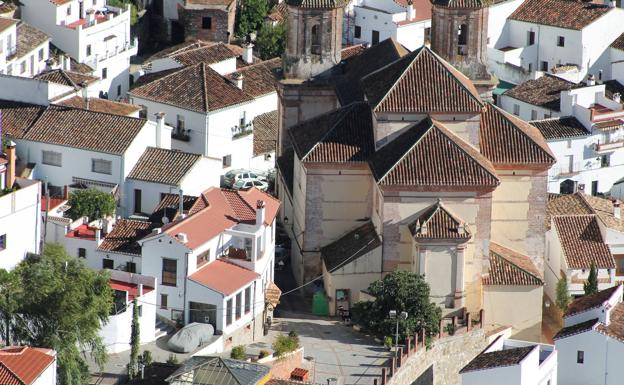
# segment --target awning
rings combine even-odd
[[[498,85],[497,86],[493,91],[493,95],[500,95],[507,91],[508,90],[515,87],[517,85],[507,82],[503,81],[499,81]]]
[[[615,130],[621,128],[624,123],[624,121],[623,121],[619,119],[611,119],[613,120],[603,121],[595,123],[595,127],[600,130],[605,131]]]

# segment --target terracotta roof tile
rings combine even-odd
[[[53,352],[49,350],[29,347],[7,347],[0,349],[0,363],[3,367],[0,367],[0,383],[7,384],[31,385],[49,366],[55,362],[55,357]]]
[[[391,38],[389,38],[367,49],[361,46],[356,49],[345,48],[342,52],[344,63],[341,65],[345,75],[337,80],[336,87],[336,92],[343,106],[352,102],[364,100],[364,92],[360,80],[367,75],[372,73],[406,55],[410,52],[395,40]]]
[[[470,80],[425,46],[409,54],[362,79],[364,91],[371,106],[377,112],[419,112],[428,113],[461,112],[477,113],[481,111],[482,105],[480,97]]]
[[[56,103],[59,105],[90,110],[91,111],[107,113],[124,116],[128,116],[140,110],[140,107],[130,104],[112,101],[105,99],[90,97],[88,99],[88,103],[82,96],[76,96]]]
[[[537,348],[537,345],[524,347],[507,349],[481,353],[478,355],[463,368],[459,372],[463,373],[480,370],[517,365],[530,353]]]
[[[570,326],[562,328],[553,338],[553,340],[562,339],[560,338],[565,338],[585,332],[593,329],[600,324],[598,318],[596,318]]]
[[[529,80],[505,92],[504,95],[527,103],[533,105],[556,111],[560,111],[560,91],[573,89],[579,87],[576,84],[552,75],[546,74],[535,80]]]
[[[612,255],[607,245],[604,243],[597,220],[595,215],[570,215],[566,216],[558,216],[554,217],[554,222],[568,268],[573,269],[589,269],[593,263],[598,268],[615,268],[615,263]]]
[[[145,119],[140,119],[67,107],[51,105],[46,109],[23,136],[23,139],[107,153],[122,154],[126,151],[146,123]]]
[[[206,41],[190,39],[181,43],[167,48],[157,52],[144,61],[147,63],[155,61],[155,60],[167,57],[172,57],[178,54],[182,53],[186,51],[190,51],[198,48],[212,45],[215,43]]]
[[[163,232],[173,237],[180,233],[185,233],[188,237],[187,247],[193,249],[207,242],[226,230],[240,223],[248,223],[255,220],[256,203],[259,199],[265,202],[265,225],[270,225],[276,217],[280,204],[278,200],[270,195],[255,188],[235,191],[213,187],[203,192],[201,197],[197,200],[191,209],[188,217],[184,218],[163,226]]]
[[[480,132],[480,150],[495,166],[514,165],[520,164],[525,166],[529,165],[548,168],[555,163],[555,158],[539,130],[524,121],[487,102],[485,108],[481,115]]]
[[[582,199],[589,205],[605,226],[616,231],[624,232],[624,220],[614,217],[614,211],[613,202],[609,199],[583,194],[579,194]]]
[[[183,179],[202,158],[200,154],[189,153],[177,150],[164,149],[152,147],[148,146],[126,178],[156,183],[178,186]]]
[[[351,262],[381,246],[381,240],[372,222],[367,222],[362,225],[348,232],[335,241],[321,248],[321,258],[323,259],[326,269],[331,272]]]
[[[483,278],[483,285],[543,285],[543,281],[539,272],[529,257],[500,245],[494,242],[490,242],[490,249],[489,260],[490,262],[489,275]]]
[[[551,223],[551,218],[560,215],[585,215],[594,214],[594,212],[590,205],[584,200],[580,193],[574,194],[549,194],[548,199],[546,217],[546,227],[550,229]]]
[[[18,23],[19,20],[4,17],[0,17],[0,32],[1,32],[5,30]]]
[[[586,295],[582,297],[576,299],[571,302],[568,307],[563,317],[568,317],[572,316],[576,314],[582,313],[592,309],[595,309],[601,306],[612,297],[619,287],[618,285],[612,287],[598,292],[590,295]]]
[[[32,52],[33,50],[49,41],[50,39],[45,33],[23,22],[20,22],[17,27],[16,34],[16,51],[14,55],[17,58],[21,58]]]
[[[307,162],[326,162],[330,163],[365,162],[372,156],[375,150],[375,141],[373,129],[373,118],[368,104],[360,101],[310,119],[290,128],[288,132],[291,137],[295,150],[300,160]]]
[[[141,246],[136,242],[149,234],[150,234],[153,224],[149,222],[126,219],[118,219],[115,223],[111,232],[107,234],[98,248],[99,251],[108,252],[112,252],[136,255],[141,255]]]
[[[205,265],[194,273],[188,277],[196,282],[214,290],[226,296],[233,294],[248,285],[261,276],[254,272],[225,261],[218,259]]]
[[[608,325],[601,323],[596,327],[596,331],[604,335],[608,336],[617,340],[624,343],[624,303],[620,302],[612,309],[609,315],[610,321]]]
[[[287,18],[288,12],[288,8],[286,3],[287,2],[283,1],[278,3],[272,7],[267,16],[267,18],[274,22],[279,23],[284,22]]]
[[[46,109],[46,107],[37,105],[8,101],[0,100],[0,104],[2,132],[3,135],[8,135],[14,138],[21,138],[25,133],[41,115]]]
[[[589,131],[573,116],[563,117],[548,119],[531,121],[530,124],[537,128],[542,134],[546,140],[553,139],[561,139],[588,136],[590,135]]]
[[[252,97],[257,97],[276,92],[276,78],[277,74],[281,69],[281,58],[275,58],[273,59],[254,64],[238,69],[236,72],[243,75],[243,92]],[[232,80],[235,74],[230,74],[226,77]]]
[[[569,29],[580,30],[584,28],[611,10],[606,4],[589,1],[577,0],[527,0],[516,9],[508,19]]]
[[[99,81],[97,77],[76,72],[61,70],[63,69],[56,69],[43,72],[35,76],[34,78],[40,80],[46,81],[71,87],[77,90],[82,88],[82,83],[85,82],[89,84]]]
[[[370,162],[371,168],[379,185],[399,185],[425,189],[433,187],[437,189],[465,186],[490,189],[496,187],[499,183],[496,173],[491,163],[475,149],[438,122],[433,121],[427,117],[420,122],[411,126],[389,143],[377,151]]]
[[[616,39],[611,43],[610,47],[624,51],[624,33],[623,33]]]
[[[163,218],[167,216],[168,222],[172,222],[179,214],[179,201],[180,199],[179,194],[166,193],[161,195],[161,200],[150,216],[150,221],[154,223],[162,223]],[[198,199],[198,197],[185,195],[183,197],[183,205],[182,209],[184,214],[189,214],[191,208]]]
[[[476,9],[486,7],[493,1],[487,0],[433,0],[432,3],[435,7],[436,6],[451,8],[463,8]]]
[[[472,237],[464,221],[451,214],[440,202],[426,209],[416,220],[408,226],[413,236],[418,239],[431,239],[462,240],[465,242]]]
[[[250,101],[254,99],[228,80],[209,67],[204,63],[199,63],[170,73],[149,83],[140,85],[129,92],[131,96],[143,98],[161,103],[168,104],[195,111],[203,112],[214,111],[234,105]]]
[[[347,3],[343,0],[286,0],[286,2],[289,6],[293,6],[301,8],[324,9],[330,9],[344,7]]]
[[[168,56],[184,66],[194,65],[199,63],[212,64],[220,62],[229,59],[233,59],[240,55],[229,48],[227,44],[220,42],[214,44],[208,44],[192,49],[186,49],[181,52],[169,55]]]
[[[253,121],[253,156],[257,156],[263,154],[275,152],[277,143],[278,131],[278,120],[279,118],[277,110],[256,116]]]

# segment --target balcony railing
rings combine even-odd
[[[185,129],[177,130],[177,129],[172,131],[171,135],[172,139],[188,142],[190,141],[189,129]]]
[[[97,70],[100,63],[117,55],[138,49],[138,40],[139,39],[135,38],[131,41],[126,42],[121,46],[116,46],[114,50],[108,50],[105,54],[101,55],[96,54],[93,58],[86,60],[84,63]],[[130,54],[136,54],[136,52],[132,53]]]

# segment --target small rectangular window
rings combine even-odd
[[[92,172],[96,173],[112,175],[112,162],[108,160],[100,159],[92,159]]]
[[[240,319],[242,315],[242,293],[238,293],[236,296],[236,310],[235,317],[236,315],[236,320]]]
[[[176,127],[178,132],[181,133],[185,128],[185,117],[182,115],[177,115],[177,123]]]
[[[361,27],[356,25],[355,28],[354,33],[354,37],[357,38],[361,38]]]
[[[528,63],[528,70],[529,72],[533,72],[533,63]]]
[[[541,63],[540,70],[546,72],[548,72],[548,62],[546,61],[542,61]]]
[[[106,269],[114,269],[114,261],[111,259],[106,258],[104,259],[103,260],[103,268]]]
[[[210,250],[206,250],[206,251],[196,256],[196,264],[197,268],[201,267],[202,266],[210,260]]]
[[[7,246],[7,238],[6,234],[2,234],[1,236],[0,234],[0,251],[5,250]]]
[[[162,277],[162,285],[169,286],[177,286],[177,260],[171,259],[163,258]]]
[[[534,45],[535,43],[535,32],[533,31],[528,31],[527,36],[527,45]]]
[[[212,22],[211,17],[202,17],[202,29],[211,29],[211,26]]]
[[[579,364],[583,364],[584,362],[584,351],[579,351],[581,350],[577,351],[577,363]]]
[[[226,302],[226,326],[227,326],[231,325],[232,321],[233,311],[232,306],[233,308],[233,301],[234,300],[230,299]]]
[[[378,44],[380,40],[380,36],[379,31],[373,30],[372,33],[372,45],[374,45]]]
[[[244,308],[245,310],[245,314],[249,313],[251,310],[251,287],[247,287],[245,290],[245,294],[244,298],[245,302]]]
[[[58,152],[43,150],[42,153],[42,163],[48,165],[59,167],[63,166],[62,165],[62,153]]]
[[[538,112],[536,110],[532,110],[531,113],[531,120],[537,120],[537,116]]]
[[[26,72],[27,65],[26,61],[22,61],[20,65],[20,71],[22,74]]]
[[[232,166],[231,165],[232,160],[231,157],[233,156],[229,155],[225,155],[227,156],[223,156],[222,161],[223,166],[224,168]]]
[[[141,317],[142,317],[142,305],[139,305],[138,308],[138,316]]]
[[[513,107],[513,111],[514,115],[519,116],[520,114],[520,106],[516,104],[514,104]]]
[[[107,79],[107,68],[103,68],[102,70],[102,74],[101,78],[103,79]]]
[[[72,10],[71,6],[72,5],[68,6],[66,12],[67,16],[70,16],[72,12]]]
[[[136,273],[136,263],[132,262],[127,262],[126,265],[126,272],[133,273],[133,274]]]
[[[118,97],[121,96],[121,85],[118,85],[117,88],[117,95]]]
[[[92,52],[92,48],[91,44],[88,44],[86,47],[86,56],[91,56]]]
[[[160,308],[163,309],[167,309],[168,305],[167,301],[168,299],[166,294],[161,294],[160,299]]]
[[[80,258],[84,258],[82,259],[86,258],[86,249],[84,248],[78,248],[78,257]]]
[[[140,109],[139,113],[139,117],[144,119],[147,118],[148,110],[147,106],[141,105],[139,105]]]
[[[42,47],[40,50],[39,48],[38,55],[38,60],[41,61],[44,59],[44,50]]]
[[[565,45],[565,37],[561,36],[558,36],[557,39],[557,46],[560,47],[564,47]]]

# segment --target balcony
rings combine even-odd
[[[565,177],[569,177],[577,175],[582,171],[583,171],[592,167],[584,167],[584,162],[573,162],[572,164],[568,164],[564,166],[556,166],[551,169],[552,171],[553,178]]]
[[[125,10],[121,8],[111,6],[107,6],[102,9],[94,9],[94,8],[86,10],[84,17],[67,24],[65,20],[61,20],[61,25],[67,28],[77,30],[90,28],[96,25],[102,24],[108,21],[118,17],[126,12],[130,12],[129,7]]]
[[[172,130],[171,137],[173,139],[174,139],[186,142],[190,142],[190,129],[174,129],[176,130]]]
[[[113,49],[107,51],[102,55],[95,54],[93,58],[86,60],[84,63],[95,69],[99,69],[100,63],[121,54],[126,54],[129,56],[133,56],[137,54],[138,50],[138,40],[136,37],[131,41],[127,41],[123,46],[117,46]]]

